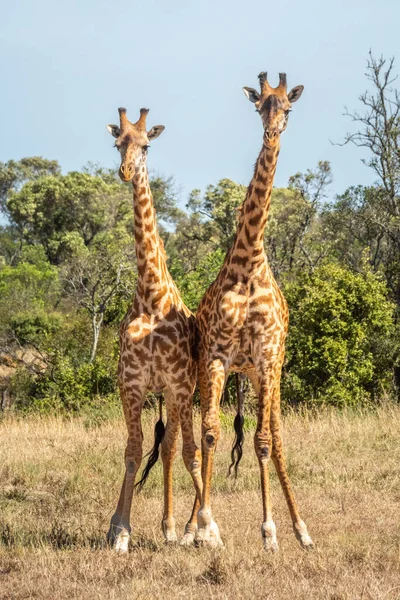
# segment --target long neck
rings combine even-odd
[[[256,163],[253,177],[248,187],[246,197],[242,206],[235,238],[230,253],[230,264],[239,266],[247,270],[256,268],[260,262],[264,260],[264,247],[263,243],[265,226],[267,222],[273,184],[280,147],[279,139],[275,146],[263,145]]]
[[[157,284],[165,278],[165,272],[166,268],[165,255],[162,241],[159,236],[156,221],[156,217],[146,164],[143,164],[136,173],[133,179],[134,213],[134,231],[136,252],[138,273],[138,283],[145,287],[152,287]]]

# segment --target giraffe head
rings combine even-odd
[[[286,73],[279,73],[279,85],[275,88],[271,87],[267,80],[267,73],[263,72],[258,75],[260,83],[261,93],[252,88],[247,87],[243,87],[243,90],[248,99],[255,104],[256,110],[261,116],[265,132],[266,142],[273,144],[277,142],[281,133],[286,129],[292,104],[300,98],[304,88],[302,85],[294,87],[288,94],[287,90]]]
[[[148,131],[146,131],[146,120],[149,109],[144,108],[140,109],[140,116],[137,122],[133,124],[127,119],[125,108],[119,108],[120,126],[114,125],[107,125],[107,129],[116,140],[115,145],[121,156],[121,163],[119,171],[120,178],[125,182],[131,181],[139,168],[146,160],[150,141],[157,138],[164,130],[164,126],[160,125],[153,127]]]

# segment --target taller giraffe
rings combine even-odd
[[[120,357],[118,371],[118,381],[128,433],[128,439],[125,454],[125,474],[116,510],[111,520],[108,538],[116,550],[126,552],[131,531],[130,518],[132,499],[136,475],[141,464],[143,437],[141,423],[141,414],[146,391],[164,392],[167,414],[167,423],[164,436],[162,421],[157,424],[155,446],[140,485],[158,456],[158,445],[162,439],[162,456],[164,476],[164,510],[162,526],[166,542],[176,541],[175,522],[173,514],[172,479],[172,463],[176,450],[179,422],[182,430],[184,462],[193,479],[197,496],[201,497],[201,454],[194,441],[192,419],[192,397],[196,383],[197,365],[193,352],[196,342],[195,318],[185,305],[167,268],[165,251],[157,230],[156,219],[146,164],[149,142],[161,134],[165,127],[159,125],[146,132],[146,119],[149,109],[140,109],[140,119],[133,125],[127,118],[125,108],[119,108],[120,126],[108,124],[107,128],[116,140],[115,145],[121,156],[119,176],[125,182],[133,181],[134,232],[138,274],[137,287],[132,304],[120,326]],[[183,542],[188,543],[193,541],[196,528],[196,514],[194,510],[187,525]]]
[[[290,512],[296,536],[304,548],[311,548],[312,541],[302,520],[291,488],[283,454],[280,426],[280,382],[288,323],[288,306],[274,278],[265,254],[263,240],[270,204],[273,183],[280,147],[280,135],[286,128],[291,105],[300,98],[304,86],[297,86],[287,93],[286,75],[281,73],[278,87],[273,88],[268,84],[266,72],[259,75],[261,94],[251,88],[242,88],[261,116],[264,130],[262,147],[256,163],[254,173],[241,209],[235,238],[217,278],[207,291],[199,306],[197,317],[200,339],[199,376],[202,415],[203,491],[201,506],[198,515],[198,529],[196,540],[198,544],[218,545],[222,543],[211,514],[210,491],[214,452],[220,435],[219,408],[220,399],[229,371],[245,373],[249,377],[258,396],[258,418],[254,442],[260,469],[263,510],[262,536],[266,550],[277,551],[276,528],[272,518],[269,484],[268,465],[270,456],[276,468]]]

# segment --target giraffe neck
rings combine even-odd
[[[151,192],[146,164],[143,164],[136,173],[133,179],[134,217],[134,231],[138,273],[138,285],[142,287],[156,287],[165,277],[166,264],[163,243],[158,233],[156,221],[156,215]]]
[[[230,254],[230,267],[236,267],[240,270],[251,270],[257,268],[264,260],[264,232],[268,216],[273,184],[280,147],[280,140],[273,146],[263,145],[256,163],[253,177],[248,187],[245,199],[241,209],[236,234]]]

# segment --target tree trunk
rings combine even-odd
[[[96,318],[96,314],[93,314],[92,321],[93,339],[90,363],[94,362],[96,356],[99,337],[104,315],[102,313],[98,319]]]

